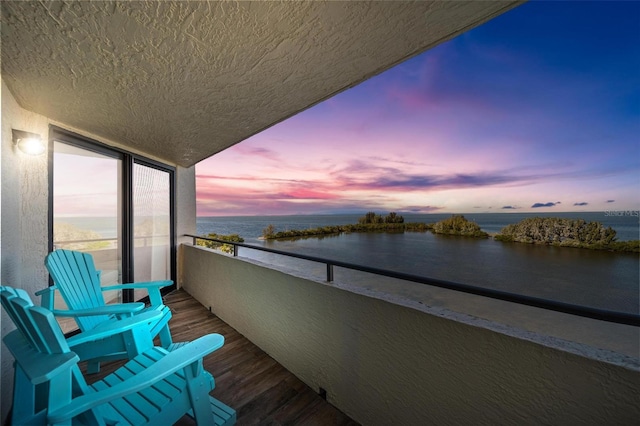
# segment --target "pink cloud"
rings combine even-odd
[[[270,149],[260,147],[256,147],[248,145],[238,144],[230,148],[236,153],[243,156],[250,157],[257,157],[274,161],[281,161],[281,158],[278,152]]]
[[[237,181],[260,182],[302,182],[299,180],[289,179],[275,178],[260,176],[229,176],[209,174],[196,174],[196,181],[219,180]]]
[[[303,199],[320,199],[324,200],[333,199],[337,199],[341,198],[339,195],[327,192],[322,192],[302,188],[298,189],[294,189],[281,195],[286,198]]]

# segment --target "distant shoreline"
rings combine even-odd
[[[550,212],[552,211],[529,212],[515,210],[510,210],[490,212],[438,212],[422,213],[399,211],[396,213],[407,216],[428,216],[451,215],[525,215],[539,215],[543,216],[560,215],[601,215],[604,217],[637,217],[640,221],[640,210],[608,210],[586,211],[564,211]],[[301,217],[324,216],[361,216],[363,212],[351,212],[339,213],[309,213],[287,214],[265,214],[261,215],[251,214],[221,215],[205,215],[197,216],[197,218],[242,218],[265,217]]]
[[[263,228],[271,222],[280,226],[288,226],[298,228],[303,228],[342,224],[355,221],[363,212],[346,214],[333,213],[294,215],[267,215],[205,216],[196,216],[196,232],[201,235],[212,232],[220,234],[240,233],[243,237],[257,242]],[[627,241],[640,239],[640,218],[635,216],[635,210],[620,210],[581,212],[528,212],[522,213],[510,210],[493,213],[464,213],[467,218],[478,223],[484,231],[490,234],[496,234],[505,226],[526,217],[538,216],[543,217],[556,216],[574,218],[582,218],[589,221],[599,221],[616,229],[619,241]],[[80,228],[96,231],[104,238],[116,238],[118,234],[116,219],[107,217],[79,217],[56,217],[55,221],[70,223]],[[435,222],[441,218],[451,217],[451,213],[402,213],[407,222]]]
[[[610,227],[606,227],[599,222],[564,218],[534,216],[506,226],[498,233],[487,233],[476,223],[467,219],[462,215],[452,215],[436,223],[412,222],[406,223],[402,222],[394,223],[387,222],[363,223],[361,217],[359,223],[302,229],[289,229],[285,231],[277,231],[271,223],[262,232],[261,240],[293,240],[301,238],[320,238],[331,235],[339,235],[343,233],[412,232],[424,232],[429,231],[435,234],[472,238],[488,238],[504,243],[518,243],[608,251],[613,252],[640,253],[640,240],[616,241],[616,231]]]

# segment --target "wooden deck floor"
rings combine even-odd
[[[225,345],[205,358],[204,367],[215,377],[216,387],[211,394],[237,411],[238,425],[356,425],[358,424],[327,402],[277,362],[235,330],[210,312],[186,292],[177,290],[164,297],[165,303],[172,309],[173,315],[170,326],[174,341],[188,341],[208,333],[219,333],[225,337]],[[91,382],[115,370],[121,363],[115,362],[103,365],[100,374],[87,376],[87,380]],[[186,415],[178,424],[183,425],[192,425],[196,423]]]

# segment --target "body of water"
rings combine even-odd
[[[237,233],[248,243],[280,250],[304,254],[451,281],[610,310],[639,313],[640,263],[638,254],[617,253],[516,243],[503,243],[490,239],[476,239],[411,232],[399,233],[356,233],[306,239],[265,241],[259,239],[264,228],[271,224],[277,231],[356,223],[360,215],[310,215],[302,216],[197,217],[197,233],[202,236],[212,232],[223,235]],[[466,218],[479,224],[486,232],[497,233],[506,225],[518,222],[527,217],[542,216],[577,218],[600,222],[615,229],[619,240],[639,239],[639,218],[633,214],[593,213],[520,214],[516,213],[486,214],[465,214]],[[434,296],[425,286],[337,268],[336,279],[365,287],[403,295],[430,305]],[[325,273],[324,265],[242,248],[239,255],[323,278]],[[446,218],[451,214],[435,214],[423,215],[403,214],[406,222],[420,222],[433,223]]]

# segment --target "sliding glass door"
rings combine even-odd
[[[117,155],[111,156],[81,148],[58,141],[53,142],[53,249],[67,249],[90,253],[93,257],[97,269],[101,271],[101,284],[104,286],[122,282],[123,264],[123,243],[121,230],[122,220],[122,177],[123,159]],[[109,292],[105,294],[107,302],[119,302],[122,296],[117,292]]]
[[[62,129],[52,127],[50,157],[50,250],[67,249],[90,253],[93,257],[97,269],[101,270],[101,285],[106,286],[121,283],[174,279],[175,257],[173,222],[173,211],[174,169],[170,167],[139,156],[86,139]],[[124,292],[104,292],[109,303],[136,301],[147,296],[145,292],[128,290]],[[61,300],[56,300],[56,307],[66,309]],[[66,324],[65,331],[70,331]]]
[[[171,172],[138,162],[137,162],[133,165],[133,220],[134,242],[133,246],[134,272],[134,278],[136,282],[146,281],[167,280],[171,278],[171,188]],[[140,290],[136,290],[134,301],[145,296]]]

